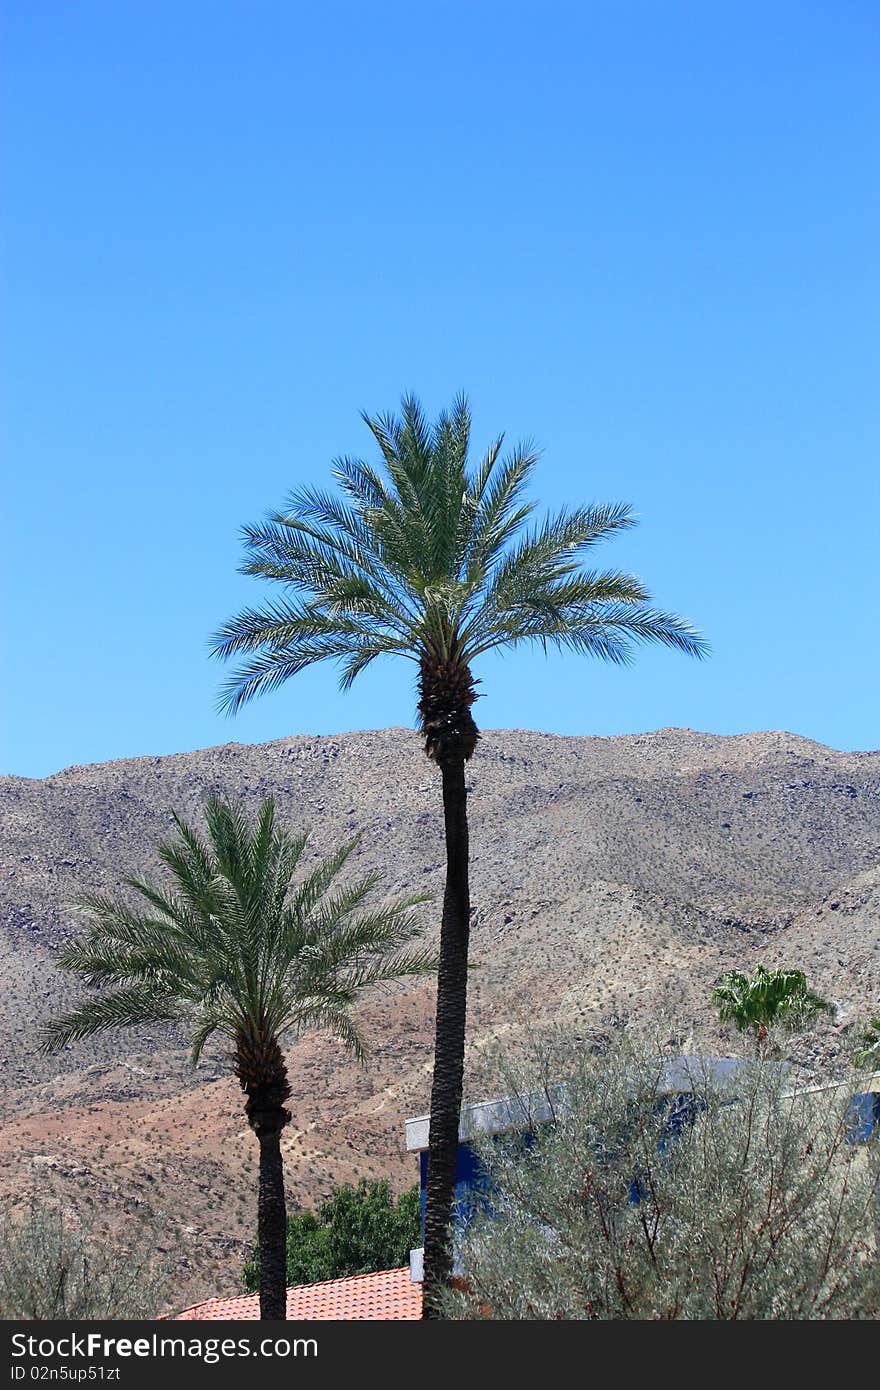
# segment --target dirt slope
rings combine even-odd
[[[470,768],[474,898],[470,1076],[480,1089],[480,1059],[495,1040],[543,1019],[563,1020],[577,1036],[625,1014],[642,1021],[671,1016],[683,1035],[694,1029],[716,1045],[707,995],[720,970],[755,963],[806,965],[812,983],[839,1003],[838,1019],[800,1049],[809,1065],[833,1063],[855,1018],[880,1004],[880,753],[840,753],[783,732],[718,737],[682,729],[610,739],[560,737],[524,731],[486,733]],[[179,1265],[179,1293],[233,1292],[254,1219],[255,1157],[236,1088],[216,1055],[191,1072],[180,1038],[164,1029],[103,1039],[46,1059],[35,1047],[33,1026],[73,996],[53,964],[58,944],[77,928],[65,904],[85,888],[113,888],[130,872],[159,871],[153,847],[169,831],[171,807],[193,818],[209,790],[241,796],[250,807],[271,790],[292,826],[312,825],[315,855],[359,830],[358,866],[383,868],[386,889],[441,893],[443,853],[438,779],[411,730],[393,729],[320,739],[298,738],[67,769],[42,781],[0,777],[0,1059],[6,1080],[0,1100],[0,1197],[14,1203],[33,1190],[56,1189],[129,1239],[139,1216],[158,1216]],[[403,1119],[427,1106],[433,999],[429,984],[377,991],[363,1009],[374,1050],[367,1070],[354,1066],[324,1037],[304,1038],[291,1052],[294,1121],[285,1139],[292,1196],[309,1203],[339,1180],[384,1173],[399,1185],[416,1177],[402,1149]],[[438,910],[425,913],[433,932]]]

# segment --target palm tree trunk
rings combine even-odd
[[[292,1116],[284,1104],[291,1093],[284,1056],[277,1038],[261,1015],[248,1030],[243,1027],[236,1039],[235,1070],[247,1098],[245,1109],[250,1124],[260,1144],[258,1203],[258,1258],[261,1319],[286,1320],[286,1254],[287,1220],[280,1135]]]
[[[287,1313],[286,1286],[286,1254],[287,1220],[280,1137],[286,1112],[280,1110],[278,1126],[262,1124],[258,1133],[260,1152],[258,1207],[258,1243],[260,1319],[265,1320],[286,1320]]]
[[[433,1081],[431,1097],[425,1227],[423,1304],[425,1318],[437,1317],[435,1297],[452,1279],[452,1223],[464,1061],[470,904],[469,895],[467,798],[464,759],[442,763],[447,872],[440,940]]]

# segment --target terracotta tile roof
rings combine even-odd
[[[422,1318],[421,1285],[411,1280],[409,1267],[294,1287],[287,1289],[287,1319],[292,1320],[414,1320]],[[177,1314],[178,1320],[259,1320],[259,1300],[257,1294],[239,1297],[211,1299]]]

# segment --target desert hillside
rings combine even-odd
[[[622,1017],[675,1019],[675,1028],[729,1048],[712,1023],[708,992],[721,970],[755,963],[804,965],[813,984],[838,1004],[837,1018],[799,1048],[806,1068],[832,1066],[845,1051],[847,1029],[863,1012],[880,1004],[880,753],[841,753],[783,732],[721,737],[674,729],[620,738],[560,737],[524,731],[487,732],[470,767],[474,904],[470,1074],[478,1090],[486,1048],[535,1021],[560,1020],[578,1037]],[[153,847],[169,830],[171,808],[196,819],[204,795],[215,789],[255,804],[271,790],[292,827],[312,826],[315,855],[360,831],[358,866],[383,869],[386,889],[442,893],[443,851],[439,780],[411,730],[393,729],[327,738],[296,738],[70,768],[43,780],[0,777],[0,1054],[5,1082],[0,1102],[0,1199],[13,1203],[33,1191],[56,1190],[130,1239],[141,1216],[161,1221],[180,1268],[179,1293],[234,1292],[255,1212],[255,1154],[236,1088],[217,1054],[192,1072],[179,1036],[159,1029],[98,1040],[47,1059],[35,1047],[34,1026],[72,998],[53,961],[59,943],[77,929],[66,904],[85,888],[113,889],[127,873],[159,871]],[[285,1137],[291,1196],[309,1203],[337,1181],[384,1173],[399,1186],[416,1178],[403,1149],[403,1120],[426,1109],[431,1051],[432,988],[422,984],[376,991],[362,1011],[373,1046],[369,1067],[361,1070],[322,1036],[306,1037],[290,1051],[294,1121]],[[425,921],[434,932],[439,908],[428,907]]]

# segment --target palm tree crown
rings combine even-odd
[[[778,1025],[790,1031],[807,1025],[821,1012],[831,1011],[832,1005],[808,988],[805,974],[802,970],[781,968],[769,969],[758,963],[753,979],[749,980],[741,971],[726,972],[713,990],[713,1000],[719,1007],[719,1014],[721,1022],[731,1022],[742,1032],[750,1031],[760,1040],[765,1039],[769,1026]]]
[[[634,524],[630,509],[622,504],[568,508],[527,529],[537,506],[524,495],[539,454],[523,444],[502,458],[503,437],[494,440],[476,468],[468,467],[471,415],[463,396],[430,427],[415,397],[404,397],[401,418],[362,416],[381,452],[382,471],[359,459],[340,458],[334,468],[338,494],[306,487],[292,494],[285,509],[264,523],[243,528],[248,556],[241,572],[279,582],[297,595],[241,613],[218,632],[213,649],[221,657],[248,657],[224,688],[221,701],[232,712],[259,692],[272,690],[309,664],[328,659],[340,662],[343,689],[380,654],[395,654],[419,663],[421,669],[420,716],[429,754],[438,758],[472,753],[476,734],[460,711],[473,703],[472,661],[493,648],[534,642],[561,647],[620,663],[628,661],[636,643],[658,641],[699,656],[705,652],[705,641],[683,619],[652,607],[647,590],[635,577],[612,570],[583,570],[582,557],[601,539]]]
[[[408,948],[419,927],[414,908],[421,897],[368,908],[365,904],[379,878],[370,874],[336,888],[335,882],[358,841],[352,841],[322,861],[295,886],[293,881],[308,841],[307,833],[292,838],[277,827],[273,800],[264,802],[253,827],[239,808],[214,797],[205,806],[209,843],[175,815],[178,835],[158,849],[172,876],[171,888],[137,878],[125,880],[143,904],[139,907],[96,893],[76,905],[89,921],[85,934],[64,948],[58,962],[103,992],[44,1028],[44,1044],[53,1049],[112,1027],[188,1018],[194,1064],[211,1035],[225,1037],[234,1049],[236,1071],[252,1102],[258,1098],[261,1080],[276,1071],[278,1039],[316,1027],[331,1030],[360,1058],[365,1045],[349,1010],[366,986],[433,968],[429,953]]]

